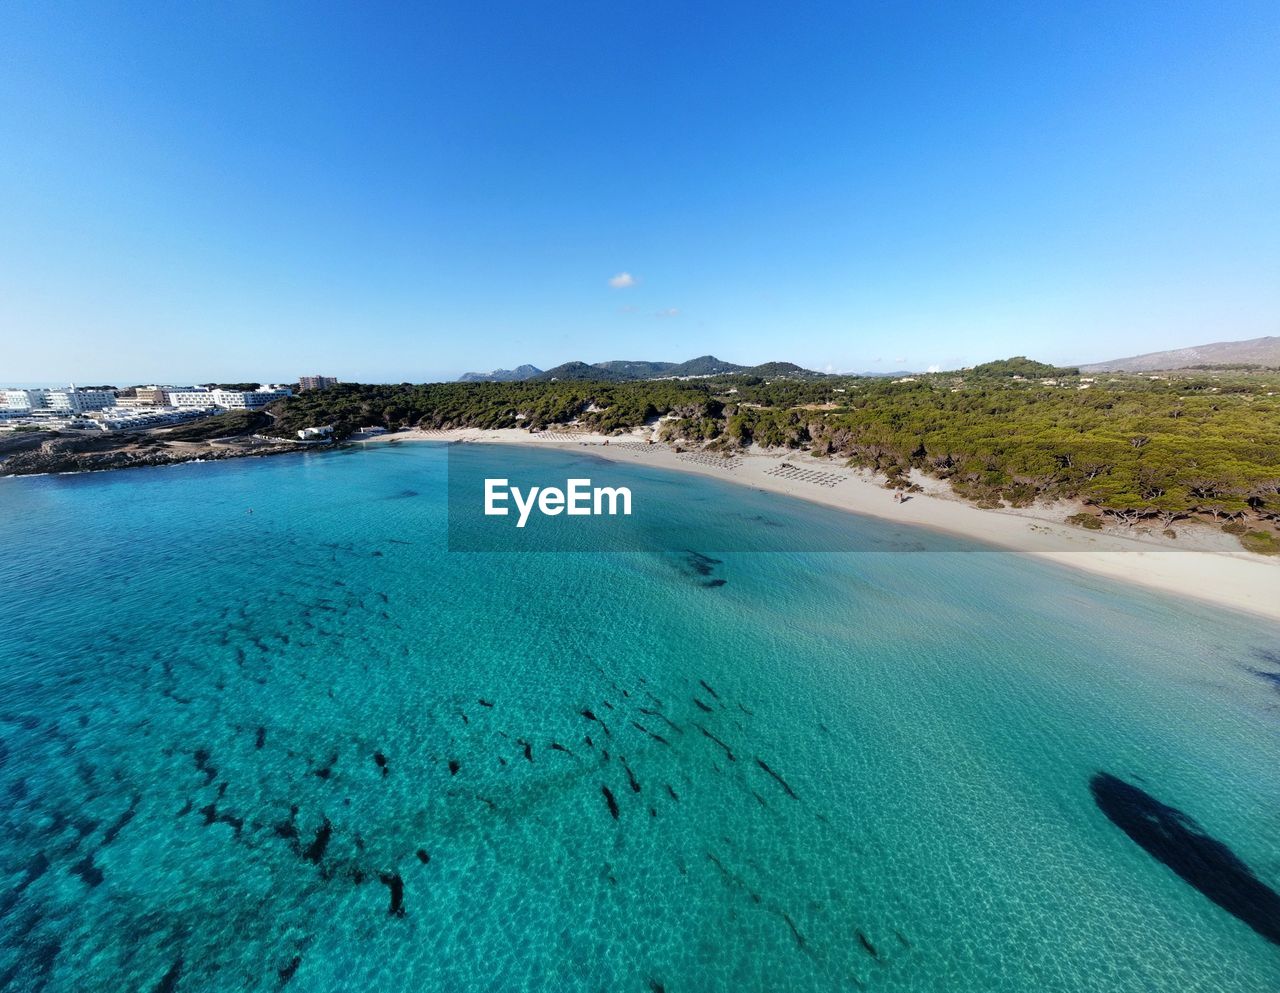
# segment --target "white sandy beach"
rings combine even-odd
[[[1094,533],[1062,522],[1079,508],[1064,504],[1021,509],[983,510],[952,496],[944,483],[926,478],[916,479],[925,490],[900,505],[880,479],[842,465],[839,460],[827,460],[792,451],[747,452],[728,469],[716,459],[699,461],[682,456],[663,444],[645,445],[647,434],[621,437],[589,434],[531,433],[521,429],[428,431],[408,431],[371,438],[364,442],[447,441],[530,445],[577,449],[587,445],[593,455],[619,462],[633,461],[676,471],[698,474],[804,499],[849,512],[935,529],[1050,560],[1080,570],[1280,621],[1280,561],[1244,551],[1232,537],[1206,527],[1175,525],[1179,538],[1110,529]],[[845,477],[832,487],[770,474],[783,463]]]

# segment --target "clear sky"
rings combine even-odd
[[[0,18],[0,381],[158,382],[292,378],[312,371],[365,381],[450,378],[467,369],[622,358],[680,360],[708,352],[743,364],[776,359],[838,370],[949,367],[1020,353],[1051,361],[1087,361],[1176,346],[1280,333],[1280,3],[1253,3],[695,3],[35,4],[8,1]]]

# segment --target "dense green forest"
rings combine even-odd
[[[344,384],[325,391],[311,391],[271,405],[277,421],[268,432],[290,436],[300,427],[331,423],[340,439],[363,425],[537,429],[571,423],[610,433],[656,423],[663,441],[730,451],[745,446],[802,449],[884,474],[888,481],[905,483],[910,469],[948,480],[960,495],[984,505],[1026,505],[1034,501],[1079,498],[1099,517],[1166,528],[1190,516],[1218,522],[1260,552],[1280,548],[1275,536],[1280,524],[1280,374],[1273,371],[1187,370],[1153,376],[1105,374],[1089,377],[1019,357],[967,370],[898,379],[830,376],[799,378],[736,374],[697,380],[524,382],[375,385]]]

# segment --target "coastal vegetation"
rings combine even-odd
[[[1017,357],[961,371],[890,378],[742,373],[688,380],[663,379],[621,382],[581,380],[339,386],[284,399],[271,406],[277,420],[266,432],[290,438],[298,428],[330,423],[339,439],[364,426],[541,430],[567,424],[618,434],[643,425],[657,425],[662,441],[729,452],[747,446],[803,450],[882,474],[890,485],[909,485],[912,471],[948,481],[958,495],[984,506],[1025,506],[1037,501],[1080,500],[1087,518],[1167,529],[1192,516],[1238,531],[1243,544],[1261,553],[1280,549],[1280,374],[1263,370],[1184,370],[1156,375],[1101,374],[1095,377]]]
[[[170,441],[192,442],[223,438],[239,437],[259,431],[272,424],[271,416],[258,411],[234,410],[187,424],[163,430],[163,437]]]

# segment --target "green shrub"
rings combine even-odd
[[[1258,530],[1252,530],[1240,537],[1240,541],[1245,550],[1264,555],[1280,555],[1280,543],[1272,533]]]

